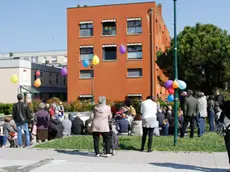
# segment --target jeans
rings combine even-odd
[[[196,118],[197,125],[198,129],[198,137],[200,137],[204,134],[205,130],[205,118],[204,117],[200,117],[200,116],[199,114]]]
[[[209,111],[208,114],[209,120],[210,132],[213,132],[214,130],[214,125],[215,115],[214,111]]]
[[[22,142],[22,129],[24,131],[26,139],[26,145],[27,147],[30,146],[30,136],[28,127],[28,123],[23,123],[25,124],[17,124],[18,138],[18,146],[21,147],[22,147],[23,143]]]
[[[147,128],[143,127],[143,131],[142,142],[141,150],[144,150],[146,140],[147,134],[149,138],[148,139],[148,150],[151,151],[152,145],[152,140],[154,128]]]
[[[8,140],[8,136],[3,136],[3,139],[2,146],[6,146]]]
[[[162,129],[162,135],[164,136],[168,136],[169,134],[169,130],[170,124],[166,123],[168,124],[163,124]]]

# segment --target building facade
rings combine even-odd
[[[59,64],[64,66],[67,65],[67,51],[63,50],[59,51],[45,51],[27,52],[18,52],[4,53],[0,53],[0,59],[21,59],[31,61],[37,63],[45,64],[56,65],[56,64],[59,65]]]
[[[4,60],[0,60],[0,73],[1,77],[0,96],[0,103],[12,103],[17,101],[17,94],[22,93],[27,95],[28,101],[30,101],[35,98],[38,98],[45,101],[46,100],[53,97],[58,97],[64,101],[67,99],[67,78],[60,75],[61,68],[53,67],[35,63],[26,60],[16,59],[8,59]],[[40,87],[36,88],[33,86],[34,82],[37,78],[35,73],[40,69],[40,78],[42,83]],[[17,84],[13,84],[10,79],[13,74],[17,75],[19,80]]]
[[[72,101],[80,98],[90,98],[93,94],[95,99],[102,95],[106,96],[108,100],[117,101],[124,100],[125,96],[144,98],[149,95],[165,97],[166,93],[165,89],[161,86],[158,77],[165,81],[166,78],[156,64],[156,52],[160,50],[164,51],[166,47],[170,45],[170,38],[169,33],[164,23],[162,16],[162,6],[158,5],[154,2],[147,2],[143,3],[123,4],[112,5],[67,8],[67,34],[68,44],[67,48],[68,62],[68,101]],[[87,59],[92,59],[95,54],[100,58],[100,64],[93,67],[93,71],[89,68],[84,68],[82,64],[82,60]],[[125,54],[120,54],[119,49],[120,45],[125,45],[127,50]]]

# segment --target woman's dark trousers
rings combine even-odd
[[[110,132],[101,132],[103,133],[97,132],[93,132],[94,147],[95,153],[96,155],[100,154],[99,147],[100,138],[100,134],[101,134],[103,138],[103,142],[105,143],[106,154],[109,154],[110,152],[111,143],[111,139]]]

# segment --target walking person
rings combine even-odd
[[[205,120],[207,116],[207,101],[204,95],[204,93],[200,92],[198,94],[198,100],[197,98],[198,104],[198,113],[196,117],[197,124],[198,128],[198,137],[200,137],[204,134],[205,130]]]
[[[106,157],[110,157],[111,155],[110,151],[111,145],[111,139],[112,139],[110,135],[109,121],[112,117],[111,108],[110,106],[106,105],[106,97],[102,96],[100,97],[99,98],[99,105],[98,105],[94,108],[93,113],[91,117],[92,121],[92,131],[94,143],[94,148],[96,156],[99,157],[100,155],[99,148],[99,144],[100,136],[101,134],[103,138],[103,142],[105,143],[105,155]]]
[[[199,111],[198,106],[198,100],[193,96],[193,92],[192,90],[188,90],[187,94],[188,94],[187,98],[185,99],[184,106],[184,122],[182,128],[180,137],[183,138],[187,127],[188,125],[189,122],[190,124],[191,131],[190,134],[190,138],[193,138],[194,136],[194,125],[196,116]]]
[[[214,132],[214,128],[215,114],[215,108],[214,110],[215,104],[215,98],[212,94],[211,96],[209,96],[207,104],[208,104],[207,108],[208,112],[208,114],[209,128],[210,132]]]
[[[142,141],[142,145],[140,151],[144,151],[145,144],[147,135],[148,135],[148,152],[151,152],[152,150],[152,140],[154,128],[157,121],[157,115],[156,117],[157,111],[157,103],[153,101],[153,100],[152,96],[148,96],[146,100],[141,103],[141,107],[142,121],[143,132]]]
[[[29,131],[28,126],[32,118],[30,111],[30,110],[27,104],[23,102],[23,98],[22,94],[19,94],[17,95],[18,103],[14,104],[12,114],[12,116],[17,126],[18,136],[18,147],[22,147],[23,143],[22,142],[22,130],[24,131],[26,139],[26,145],[27,147],[30,146],[30,135]]]

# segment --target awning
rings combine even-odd
[[[142,97],[142,94],[129,94],[126,96],[131,97]]]
[[[127,44],[127,46],[133,46],[142,45],[142,43],[131,43]]]
[[[89,24],[94,22],[92,21],[83,21],[79,22],[79,24]]]
[[[83,98],[92,98],[94,96],[92,95],[81,95],[78,97]]]
[[[109,20],[102,20],[102,23],[109,22],[116,22],[116,20],[115,19],[111,19]]]
[[[93,46],[91,45],[88,45],[84,46],[80,46],[80,48],[93,48]]]
[[[132,21],[141,20],[141,18],[128,18],[127,21]]]
[[[37,89],[37,88],[30,86],[20,86],[21,88],[28,92],[32,94],[38,94],[39,92]]]
[[[65,87],[39,87],[38,89],[40,93],[67,93],[67,88]]]
[[[114,44],[109,44],[105,45],[102,45],[102,47],[116,47],[116,45]]]

